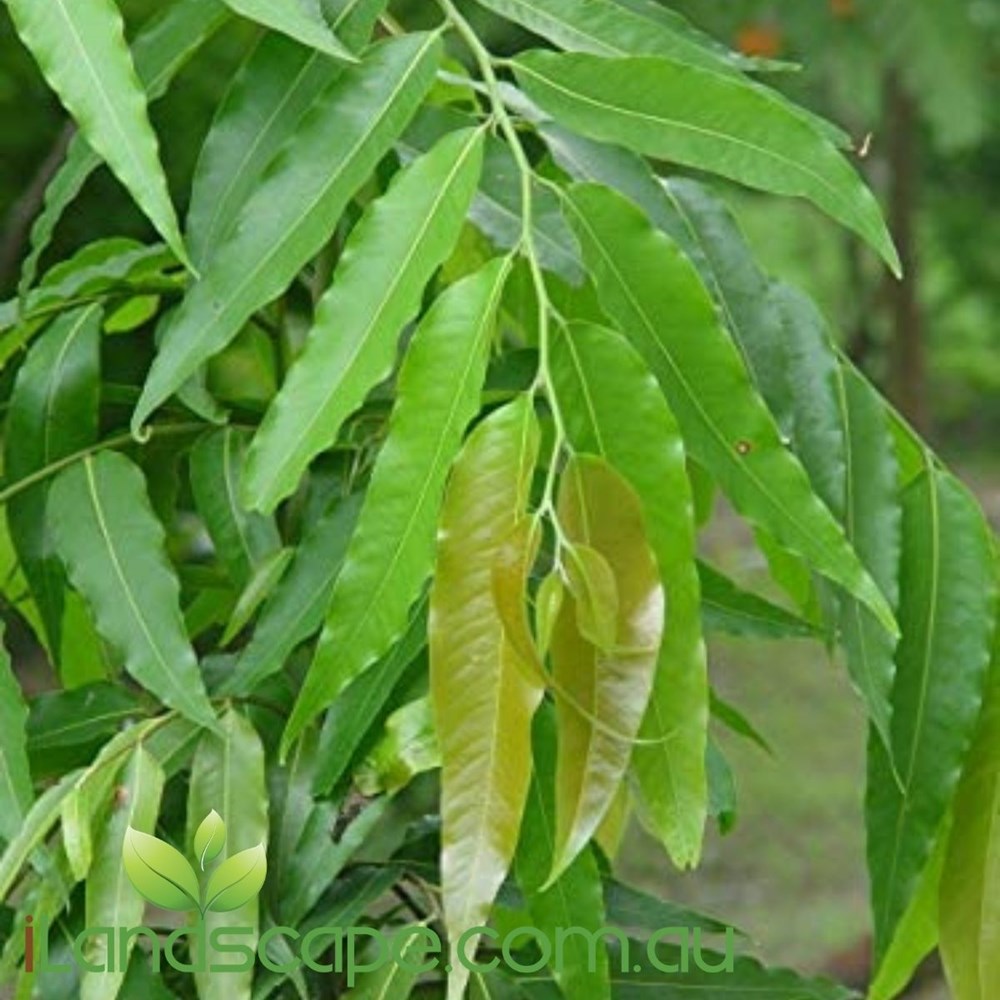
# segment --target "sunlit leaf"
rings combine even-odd
[[[346,62],[354,62],[354,57],[328,26],[317,8],[294,0],[290,2],[279,0],[223,0],[226,4],[239,14],[286,35],[305,45],[319,50]]]

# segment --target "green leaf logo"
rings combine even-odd
[[[148,901],[165,909],[181,911],[199,909],[200,891],[197,876],[188,861],[175,848],[153,836],[138,831],[129,826],[123,842],[123,861],[126,872],[136,891]]]
[[[265,850],[262,843],[255,847],[241,852],[223,862],[210,877],[206,893],[205,911],[225,912],[237,909],[257,895],[264,883],[267,867]]]
[[[213,809],[203,820],[195,834],[194,841],[195,850],[201,870],[204,871],[207,863],[212,861],[219,855],[226,841],[226,826],[221,816]]]

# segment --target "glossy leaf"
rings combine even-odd
[[[974,733],[982,699],[996,616],[997,584],[991,537],[976,503],[953,477],[929,465],[924,475],[906,489],[903,499],[903,550],[900,579],[902,637],[896,655],[897,671],[892,691],[891,756],[878,739],[870,743],[867,809],[868,855],[876,933],[876,967],[884,959],[930,859]]]
[[[139,31],[131,45],[135,69],[150,102],[162,96],[175,75],[190,57],[227,19],[227,8],[218,0],[176,0]],[[18,292],[22,302],[35,280],[40,261],[51,241],[60,219],[79,194],[88,178],[101,164],[101,158],[78,133],[70,143],[63,163],[46,189],[43,208],[32,226],[30,237],[31,250],[22,267]]]
[[[240,485],[246,458],[247,435],[229,426],[208,434],[195,443],[190,456],[191,485],[197,507],[212,539],[218,557],[225,566],[234,584],[239,588],[245,588],[258,568],[281,548],[281,540],[273,519],[245,509],[240,502]]]
[[[181,386],[206,361],[225,347],[255,311],[283,292],[303,265],[329,240],[346,204],[412,117],[433,79],[441,54],[437,35],[414,34],[374,46],[359,65],[348,68],[321,96],[272,165],[239,216],[233,236],[188,293],[166,334],[133,418],[133,430],[140,429],[152,411]],[[331,127],[339,137],[335,147],[328,145]]]
[[[178,602],[178,583],[163,551],[164,531],[150,509],[142,473],[123,455],[106,452],[84,459],[60,475],[53,484],[48,505],[57,548],[73,584],[88,600],[100,633],[123,654],[126,669],[165,704],[178,709],[194,721],[211,726],[216,717],[206,695],[194,653],[187,639]]]
[[[571,443],[577,450],[602,455],[631,484],[642,504],[645,530],[657,561],[666,597],[667,616],[652,698],[640,735],[661,743],[636,747],[633,758],[649,823],[681,867],[697,863],[707,810],[707,788],[704,765],[708,710],[706,655],[701,632],[699,581],[694,561],[695,537],[691,492],[685,468],[685,451],[675,419],[643,360],[619,334],[592,326],[575,324],[554,343],[552,364],[557,396],[566,420]],[[626,412],[619,403],[625,397],[632,401]]]
[[[207,941],[205,960],[218,968],[236,964],[233,958],[212,946],[211,933],[218,927],[249,927],[253,933],[242,935],[241,942],[255,948],[260,924],[260,912],[257,895],[263,884],[267,866],[264,844],[268,836],[268,800],[265,780],[264,749],[253,725],[238,711],[230,708],[220,719],[221,733],[207,732],[202,735],[192,763],[188,799],[188,843],[193,846],[202,820],[215,809],[226,825],[226,842],[217,857],[204,892],[203,907]],[[201,1000],[250,997],[253,970],[229,970],[224,974],[194,973]]]
[[[280,670],[294,648],[319,630],[323,622],[335,579],[340,570],[359,512],[361,496],[356,495],[336,504],[312,524],[295,553],[292,563],[262,610],[250,641],[238,660],[232,680],[224,686],[225,693],[248,693],[270,675]]]
[[[226,830],[225,823],[215,809],[212,809],[200,824],[195,833],[193,844],[201,869],[205,870],[206,864],[216,859],[223,849],[226,839]]]
[[[898,274],[900,263],[873,195],[830,140],[771,94],[741,81],[662,58],[609,59],[585,54],[558,54],[536,51],[515,58],[516,77],[530,98],[561,123],[589,137],[624,146],[640,153],[718,174],[752,187],[780,194],[807,198],[836,220],[862,236]]]
[[[531,719],[542,697],[542,688],[528,680],[526,665],[515,662],[516,653],[504,639],[502,625],[493,600],[492,569],[500,549],[525,510],[540,436],[530,399],[524,396],[490,415],[474,429],[455,464],[445,497],[438,535],[437,563],[430,604],[430,662],[431,690],[442,757],[442,875],[446,923],[454,943],[464,931],[483,923],[514,855],[531,777]],[[448,996],[456,1000],[463,994],[469,972],[453,960]],[[467,942],[470,955],[475,943]]]
[[[0,641],[0,836],[5,844],[15,839],[21,827],[22,819],[31,805],[33,797],[31,777],[27,753],[27,736],[26,727],[28,712],[20,686],[11,668],[10,657]],[[0,628],[0,640],[4,631]]]
[[[994,641],[993,659],[984,707],[975,741],[967,759],[954,804],[954,821],[940,885],[940,931],[941,951],[954,1000],[986,1000],[995,983],[1000,982],[1000,632],[998,628]]]
[[[315,324],[306,347],[270,409],[252,445],[244,494],[251,506],[268,511],[295,489],[310,460],[333,443],[344,420],[361,404],[369,391],[392,372],[400,331],[419,312],[423,291],[436,269],[452,251],[477,184],[482,162],[482,131],[467,131],[450,135],[399,175],[386,195],[372,204],[349,238],[331,288],[318,306]]]
[[[78,123],[89,144],[105,160],[180,259],[185,259],[184,247],[159,156],[157,139],[147,116],[146,98],[124,37],[124,24],[114,0],[56,0],[40,5],[30,0],[8,0],[7,6],[19,36],[32,53],[47,80]]]
[[[545,706],[535,717],[533,735],[534,774],[518,847],[515,867],[518,883],[524,893],[534,926],[555,942],[561,929],[573,927],[595,933],[605,925],[603,890],[600,872],[592,848],[586,848],[552,887],[542,890],[555,860],[556,837],[556,778],[557,738],[555,714]],[[561,961],[551,970],[567,1000],[610,1000],[611,992],[606,948],[601,944],[595,946],[592,960],[590,943],[583,936],[571,935],[566,938]]]
[[[650,701],[664,626],[664,592],[653,553],[649,550],[641,502],[629,485],[603,459],[575,455],[563,473],[557,508],[561,528],[570,542],[586,544],[604,556],[616,580],[619,601],[614,646],[604,651],[587,642],[579,629],[575,598],[567,597],[556,623],[551,650],[554,680],[613,732],[602,730],[563,700],[557,700],[560,738],[556,775],[556,830],[551,883],[574,861],[598,828],[623,778]]]
[[[349,63],[355,61],[354,57],[328,26],[317,9],[295,0],[223,0],[226,4],[238,13],[267,27],[282,33],[306,46],[316,49]]]
[[[140,744],[132,754],[122,774],[109,816],[96,833],[93,863],[87,879],[85,893],[85,920],[88,927],[127,928],[143,924],[145,901],[129,883],[123,865],[123,847],[130,828],[154,829],[159,812],[164,780],[162,768]],[[114,971],[82,971],[80,996],[83,1000],[114,1000],[121,990],[135,938],[130,938],[122,953],[116,942],[115,953],[109,954],[107,936],[97,935],[90,940],[87,959],[101,969],[110,969],[112,958]]]
[[[411,608],[432,569],[435,527],[449,467],[460,446],[466,427],[478,409],[495,319],[510,263],[502,259],[451,287],[434,305],[416,331],[401,369],[388,435],[375,466],[358,523],[333,590],[326,622],[314,659],[286,731],[286,745],[300,733],[304,725],[387,650],[404,629]]]
[[[181,912],[199,908],[200,892],[196,875],[186,858],[172,846],[153,836],[137,830],[129,826],[126,831],[122,848],[122,859],[125,870],[136,892],[148,901],[162,908]]]
[[[18,481],[94,443],[98,435],[99,352],[102,312],[98,305],[90,305],[66,313],[54,321],[28,353],[12,392],[4,439],[4,467],[9,480]],[[65,575],[52,547],[51,529],[46,517],[51,483],[44,481],[12,498],[6,507],[12,541],[45,625],[49,645],[54,657],[59,658],[65,600]]]
[[[867,604],[887,629],[896,631],[890,606],[849,545],[840,526],[814,494],[803,468],[782,442],[777,427],[752,386],[741,356],[721,325],[715,308],[692,266],[665,235],[653,229],[636,208],[619,195],[594,185],[575,185],[567,202],[570,220],[580,236],[605,309],[636,346],[659,381],[694,458],[704,464],[743,515],[772,534],[785,547]]]

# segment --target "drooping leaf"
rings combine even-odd
[[[99,351],[102,311],[99,305],[89,305],[59,316],[30,350],[20,370],[11,397],[4,437],[4,468],[9,481],[19,481],[55,462],[94,443],[98,435]],[[59,658],[65,598],[65,575],[52,547],[51,528],[47,521],[50,482],[45,481],[11,498],[7,506],[7,517],[15,549],[43,620],[52,656]]]
[[[698,569],[702,592],[702,619],[706,629],[741,637],[772,639],[795,638],[817,638],[820,633],[816,626],[806,620],[752,592],[741,589],[729,578],[707,563],[699,562]]]
[[[182,912],[199,908],[200,892],[196,874],[187,860],[177,849],[153,836],[128,826],[122,847],[122,859],[125,870],[136,892],[149,902],[166,909]]]
[[[240,502],[240,485],[246,458],[247,434],[230,427],[225,427],[207,434],[194,444],[190,459],[191,485],[197,507],[212,539],[218,557],[226,568],[234,584],[239,588],[245,587],[261,564],[281,548],[281,540],[273,518],[246,510]]]
[[[57,549],[72,582],[88,601],[101,634],[123,653],[126,671],[167,705],[208,727],[214,725],[215,715],[205,691],[195,655],[187,639],[178,602],[178,582],[163,552],[164,530],[151,511],[141,472],[122,454],[104,452],[76,463],[53,482],[49,502],[49,511]]]
[[[611,732],[601,729],[563,700],[557,700],[560,738],[556,775],[556,835],[551,878],[552,883],[578,856],[601,823],[628,766],[632,753],[632,741],[637,737],[649,706],[664,627],[664,589],[646,535],[641,501],[626,481],[602,458],[574,455],[563,473],[557,508],[562,531],[570,542],[589,545],[606,559],[616,581],[619,601],[614,645],[606,650],[587,642],[577,625],[576,598],[567,597],[556,623],[551,650],[554,679]]]
[[[30,0],[8,0],[7,6],[19,36],[32,53],[44,75],[77,122],[89,145],[105,160],[180,259],[185,260],[184,246],[159,157],[157,139],[147,116],[146,97],[124,37],[124,24],[114,0],[52,0],[41,5]]]
[[[813,492],[803,468],[784,445],[774,421],[753,388],[739,352],[722,327],[713,304],[690,263],[664,234],[653,229],[634,206],[612,191],[593,185],[576,185],[567,200],[569,219],[579,234],[605,309],[638,349],[658,379],[694,458],[704,464],[745,518],[766,529],[786,548],[869,606],[887,630],[895,632],[895,622],[888,603],[847,542],[842,529]]]
[[[290,567],[263,608],[249,643],[241,654],[231,680],[222,688],[226,694],[247,694],[270,675],[278,671],[295,647],[321,628],[335,579],[340,570],[359,512],[361,496],[355,495],[338,503],[310,526],[296,552]]]
[[[27,727],[28,712],[20,686],[11,668],[10,658],[2,641],[4,629],[0,628],[0,838],[7,844],[16,837],[33,798],[31,776],[27,752]]]
[[[227,8],[218,0],[176,0],[138,33],[131,45],[135,69],[151,103],[163,95],[173,78],[187,60],[220,26],[228,16]],[[30,237],[31,250],[22,267],[18,291],[20,300],[25,301],[28,290],[34,283],[41,260],[65,211],[79,194],[88,178],[101,164],[101,157],[94,152],[82,135],[77,134],[69,144],[64,162],[46,189],[43,209],[32,226]]]
[[[201,869],[205,870],[206,864],[215,860],[224,847],[226,839],[226,828],[223,820],[216,810],[212,809],[199,825],[195,833],[193,844]]]
[[[294,490],[310,460],[333,443],[344,420],[362,403],[368,392],[391,372],[402,327],[418,313],[424,289],[434,272],[453,249],[477,184],[482,162],[483,132],[476,130],[451,134],[401,173],[385,196],[372,204],[349,238],[329,292],[322,298],[308,343],[268,412],[251,448],[244,494],[251,506],[267,511]]]
[[[525,509],[540,440],[530,397],[523,396],[483,420],[471,434],[453,468],[440,520],[436,569],[430,604],[430,664],[431,690],[442,757],[442,874],[446,922],[454,944],[465,930],[483,924],[514,855],[531,777],[531,719],[541,699],[542,687],[529,681],[525,665],[515,662],[516,651],[507,643],[493,597],[492,572],[497,555]],[[464,990],[469,971],[453,960],[448,995],[457,1000]],[[467,942],[467,953],[474,953],[474,942]]]
[[[303,266],[329,239],[345,206],[411,119],[434,77],[441,51],[438,35],[417,33],[375,45],[361,63],[346,70],[324,92],[276,159],[239,216],[233,236],[192,287],[167,332],[132,420],[137,431],[152,411],[181,386],[207,360],[226,346],[254,312],[280,294]],[[339,139],[331,149],[329,141],[331,128]]]
[[[254,726],[238,711],[230,708],[220,719],[221,732],[204,732],[192,762],[188,801],[188,843],[194,845],[200,823],[215,809],[226,826],[226,841],[206,886],[203,902],[207,942],[205,960],[217,968],[235,964],[233,959],[212,946],[211,931],[222,926],[249,928],[254,933],[240,937],[243,943],[255,948],[261,919],[257,896],[263,884],[267,866],[264,844],[268,836],[268,806],[263,747]],[[250,997],[253,971],[230,969],[225,974],[195,973],[199,996],[205,1000]]]
[[[477,411],[497,311],[510,263],[504,258],[449,288],[432,308],[413,337],[399,377],[396,400],[385,443],[376,462],[357,527],[334,587],[325,625],[315,657],[286,731],[286,745],[301,732],[302,727],[391,646],[406,625],[408,613],[432,568],[436,521],[450,464],[459,449],[466,426]]]
[[[591,848],[586,848],[562,875],[555,885],[546,890],[542,889],[552,868],[556,843],[556,797],[555,772],[557,753],[556,719],[553,712],[544,706],[535,717],[533,729],[534,774],[518,847],[515,866],[518,883],[523,891],[535,927],[555,942],[561,930],[572,927],[594,934],[605,925],[603,890],[600,872]],[[560,962],[551,968],[566,1000],[611,1000],[607,949],[600,943],[592,946],[585,937],[574,934],[566,939]]]
[[[316,49],[347,63],[355,62],[355,58],[328,26],[317,8],[299,0],[223,0],[226,4],[238,13],[267,27],[284,34],[306,46]]]
[[[993,659],[985,703],[975,742],[966,762],[954,805],[954,821],[940,885],[940,939],[943,958],[954,1000],[986,1000],[1000,977],[1000,632],[998,628],[994,641]]]
[[[903,634],[896,653],[896,675],[892,690],[891,745],[888,751],[878,739],[869,743],[869,785],[866,808],[869,865],[875,926],[876,969],[888,952],[931,857],[973,736],[981,704],[996,617],[997,587],[992,538],[975,502],[957,480],[929,464],[925,472],[903,495],[902,549],[899,616]]]
[[[839,222],[861,235],[898,274],[901,265],[874,196],[828,138],[772,94],[741,81],[663,58],[610,59],[586,54],[557,54],[535,50],[513,60],[517,78],[529,97],[563,124],[591,138],[624,146],[640,153],[715,173],[746,185],[779,194],[807,198]]]
[[[641,732],[642,738],[664,742],[635,748],[633,758],[648,819],[678,865],[685,866],[697,863],[707,811],[707,788],[704,765],[708,707],[706,656],[701,632],[699,580],[694,560],[695,538],[691,492],[685,468],[685,453],[676,421],[643,360],[619,334],[588,325],[575,324],[553,344],[552,366],[557,396],[574,449],[604,456],[628,481],[642,502],[645,530],[657,561],[666,596],[667,615],[652,699]],[[620,406],[623,397],[631,401],[627,411]]]
[[[87,926],[117,928],[127,928],[142,924],[145,901],[128,882],[123,865],[123,847],[129,830],[135,827],[153,830],[159,811],[165,775],[160,766],[140,744],[133,752],[123,772],[109,815],[96,834],[93,862],[86,882],[85,919]],[[131,937],[122,950],[115,941],[115,951],[109,954],[107,936],[97,935],[89,939],[88,961],[105,971],[83,970],[80,995],[83,1000],[114,1000],[121,990],[136,938]]]

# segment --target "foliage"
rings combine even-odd
[[[25,917],[76,934],[87,924],[139,924],[142,899],[123,883],[120,861],[145,898],[218,928],[239,920],[270,959],[256,971],[164,979],[162,996],[323,996],[344,983],[295,967],[275,930],[369,923],[401,929],[416,953],[427,923],[447,933],[453,968],[415,979],[386,971],[357,986],[359,995],[628,997],[652,986],[665,998],[716,983],[651,969],[619,976],[611,947],[588,969],[584,948],[532,978],[470,972],[454,959],[464,932],[484,925],[621,926],[638,939],[677,922],[717,934],[724,924],[635,893],[613,878],[617,832],[634,812],[680,869],[698,865],[709,815],[732,825],[731,777],[710,730],[714,720],[762,743],[754,728],[711,690],[705,633],[803,638],[840,646],[871,721],[867,823],[878,965],[874,995],[895,996],[939,937],[959,1000],[985,1000],[995,962],[998,899],[976,886],[996,878],[998,569],[994,538],[973,498],[840,351],[820,310],[759,266],[705,175],[808,201],[862,239],[895,272],[900,264],[879,210],[835,127],[792,103],[761,78],[784,65],[731,52],[651,0],[482,0],[483,8],[532,34],[503,58],[452,0],[438,0],[438,24],[409,29],[378,0],[329,0],[299,6],[259,0],[175,0],[127,46],[113,0],[7,0],[17,33],[79,127],[36,225],[18,296],[0,306],[5,381],[3,502],[16,563],[2,584],[5,603],[34,629],[58,675],[58,688],[26,700],[8,661],[0,665],[0,886],[8,926],[0,972],[23,995],[53,987],[25,962]],[[242,56],[201,148],[182,227],[147,106],[215,31],[232,32]],[[97,239],[36,277],[58,219],[103,159],[166,242]],[[754,530],[787,606],[746,591],[697,556],[716,487]],[[725,975],[728,995],[846,997],[849,991],[740,956]],[[79,992],[112,999],[151,979],[143,947],[114,976],[84,969]],[[212,869],[203,898],[190,856]]]

